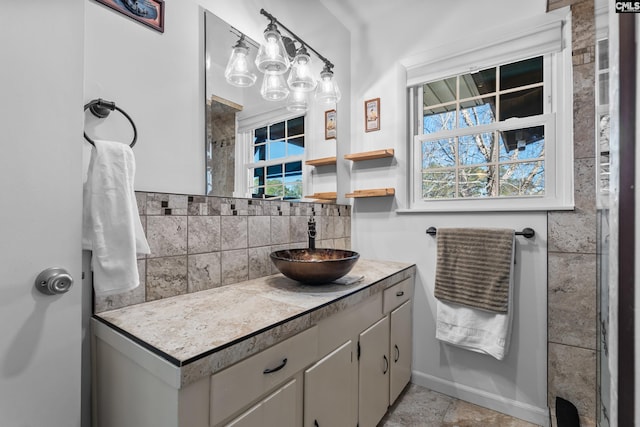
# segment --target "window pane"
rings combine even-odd
[[[283,174],[282,170],[282,166],[283,165],[279,164],[278,165],[274,165],[266,167],[267,173],[267,181],[268,183],[273,180],[279,180],[280,184],[282,182],[282,178]]]
[[[285,135],[285,124],[284,122],[280,122],[270,126],[269,129],[270,134],[269,135],[269,139],[272,140],[284,139]]]
[[[610,158],[609,154],[605,154],[600,156],[600,192],[605,193],[609,193],[610,175]]]
[[[598,81],[599,86],[598,90],[599,100],[599,105],[605,105],[609,103],[609,76],[608,72],[598,75],[599,83]]]
[[[302,198],[302,185],[300,181],[299,183],[289,184],[285,185],[284,192],[284,197],[287,199],[298,199]]]
[[[436,105],[453,101],[456,99],[456,77],[450,78],[433,82],[423,85],[423,98],[424,106],[427,107],[432,105]]]
[[[493,166],[478,166],[470,168],[462,168],[459,172],[459,197],[480,197],[495,196],[495,185],[493,177]]]
[[[608,41],[608,39],[598,41],[598,64],[599,70],[609,69]]]
[[[455,170],[444,170],[446,171],[427,172],[423,172],[422,177],[422,193],[423,199],[430,199],[455,198]]]
[[[254,149],[254,162],[262,161],[266,160],[266,146],[264,143],[263,145],[255,146]]]
[[[287,143],[287,155],[289,156],[302,155],[304,154],[304,137],[298,137],[300,138],[289,139]]]
[[[495,121],[495,96],[486,98],[464,101],[460,105],[459,127],[461,128],[494,123]]]
[[[286,157],[286,141],[273,141],[269,143],[269,154],[268,158],[269,160]]]
[[[601,115],[599,119],[599,142],[600,146],[599,148],[601,153],[608,153],[610,150],[609,136],[610,130],[610,118],[609,113],[604,113],[606,114]]]
[[[496,88],[496,68],[489,68],[491,69],[482,70],[475,73],[467,74],[460,76],[460,94],[459,99],[463,99],[495,92]]]
[[[500,166],[500,196],[515,196],[544,195],[544,161],[537,162],[515,163]]]
[[[265,183],[264,168],[260,167],[261,168],[255,168],[253,172],[253,186],[257,186],[264,185]]]
[[[261,143],[266,141],[267,139],[267,130],[266,126],[258,129],[257,128],[254,132],[254,143]]]
[[[443,139],[432,141],[426,141],[422,142],[422,168],[424,169],[441,167],[454,166],[455,164],[455,141],[453,137],[448,139]]]
[[[523,159],[536,159],[544,156],[545,143],[544,138],[544,126],[533,127],[520,129],[500,132],[500,161],[505,161]]]
[[[500,121],[506,120],[512,117],[519,117],[521,118],[543,114],[543,88],[541,87],[531,89],[500,95]]]
[[[539,83],[543,81],[543,57],[537,57],[505,65],[500,67],[500,90],[505,90],[519,87],[531,84]]]
[[[285,176],[301,175],[302,171],[302,163],[303,162],[299,161],[298,162],[294,162],[288,163],[285,164]]]
[[[279,197],[283,196],[283,188],[281,184],[279,183],[271,183],[273,184],[268,184],[265,188],[265,195],[275,197]]]
[[[288,137],[304,134],[304,116],[301,116],[287,121],[287,133]]]
[[[460,165],[467,165],[482,164],[491,162],[494,139],[494,133],[481,133],[479,134],[461,136],[459,139],[459,147],[458,156]]]
[[[455,128],[455,116],[456,104],[452,104],[447,106],[441,107],[434,109],[424,109],[423,126],[423,133],[425,134],[437,132],[443,130],[449,130]]]
[[[284,193],[285,198],[302,198],[302,162],[293,162],[285,164]]]

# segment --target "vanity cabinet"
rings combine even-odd
[[[412,346],[412,318],[411,301],[407,301],[390,313],[390,370],[389,405],[393,404],[409,381],[411,376]]]
[[[306,370],[304,376],[304,427],[313,427],[350,426],[353,420],[351,415],[353,408],[352,404],[354,385],[352,379],[352,373],[355,366],[352,349],[354,343],[350,340]]]
[[[389,317],[384,317],[361,333],[359,339],[359,411],[359,427],[375,427],[387,410],[389,403],[389,371],[390,367],[388,354],[389,344]]]
[[[269,427],[273,426],[284,427],[295,427],[300,426],[296,414],[300,412],[296,410],[299,391],[299,380],[293,379],[263,400],[226,425],[226,427]]]
[[[287,298],[283,290],[266,300],[272,304],[278,299],[290,298],[303,307],[300,315],[277,322],[265,330],[263,338],[253,335],[217,346],[218,355],[210,358],[208,353],[191,363],[175,364],[142,342],[126,336],[102,320],[92,319],[94,427],[273,427],[357,427],[375,427],[409,380],[411,371],[411,299],[413,294],[414,268],[405,268],[396,276],[382,277],[371,284],[345,292],[343,287],[335,288],[336,296],[318,304],[317,298],[326,298],[326,292],[299,292]],[[252,284],[238,301],[245,301],[256,294],[256,285]],[[150,312],[148,306],[130,308],[126,315]],[[195,335],[185,342],[201,339],[202,324],[193,327]],[[269,340],[268,344],[256,352],[254,347],[260,339]],[[212,296],[219,292],[240,292],[229,288],[209,291]],[[251,322],[251,313],[239,317],[245,322]],[[373,264],[366,273],[374,276],[376,270]],[[188,311],[190,307],[178,305],[179,312]],[[198,305],[209,294],[197,297]],[[291,335],[301,322],[304,326]],[[215,314],[212,303],[206,306]],[[211,329],[222,324],[212,322]],[[169,334],[174,328],[163,327]],[[274,292],[269,283],[265,289]],[[241,304],[233,310],[244,309]],[[189,300],[188,296],[175,301]],[[185,335],[184,330],[174,329]]]

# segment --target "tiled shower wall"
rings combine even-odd
[[[269,257],[270,252],[277,250],[308,247],[307,231],[309,218],[315,217],[317,233],[316,246],[340,249],[351,249],[351,208],[347,205],[342,205],[255,199],[244,199],[157,193],[135,192],[141,219],[152,253],[138,259],[140,286],[126,293],[95,299],[95,313],[139,303],[203,290],[236,283],[277,273]]]
[[[555,397],[561,397],[570,401],[577,407],[583,427],[595,426],[596,412],[596,278],[596,190],[595,82],[595,17],[593,0],[548,0],[548,9],[553,10],[565,6],[571,6],[572,18],[573,97],[574,122],[573,129],[575,207],[573,211],[549,212],[548,218],[548,402],[551,409],[555,414]]]

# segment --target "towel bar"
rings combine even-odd
[[[126,117],[132,126],[134,132],[133,141],[128,145],[132,148],[135,144],[137,139],[137,130],[135,124],[129,115],[115,104],[115,102],[104,100],[100,98],[91,101],[84,106],[85,112],[87,109],[95,116],[99,118],[107,118],[111,111],[116,110],[118,111]],[[87,136],[86,132],[84,132],[84,137],[91,145],[95,146],[94,141]]]
[[[516,230],[515,235],[520,235],[525,237],[526,238],[531,238],[535,236],[535,232],[532,228],[526,227],[521,231],[517,231]],[[426,233],[434,237],[437,233],[437,229],[435,227],[431,226],[426,231]]]

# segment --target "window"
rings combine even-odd
[[[247,165],[250,180],[248,188],[250,194],[254,197],[281,197],[285,199],[302,199],[303,183],[302,163],[305,143],[304,127],[304,115],[254,129],[251,145],[252,160]]]
[[[545,129],[552,118],[544,114],[544,101],[543,56],[533,58],[423,84],[420,89],[422,101],[422,133],[416,136],[416,144],[419,144],[421,182],[420,191],[422,200],[526,196],[539,196],[545,193]]]
[[[608,38],[597,40],[596,47],[596,66],[597,78],[596,93],[596,114],[598,150],[599,155],[597,189],[597,199],[599,207],[607,207],[607,196],[609,192],[610,172],[610,151],[609,140],[610,124],[609,101],[609,65]]]
[[[438,49],[405,60],[410,107],[411,151],[411,190],[408,211],[488,211],[553,210],[573,208],[573,174],[571,52],[568,10],[543,15],[526,23],[511,23],[482,35],[479,39],[468,39],[453,45],[460,53]]]

